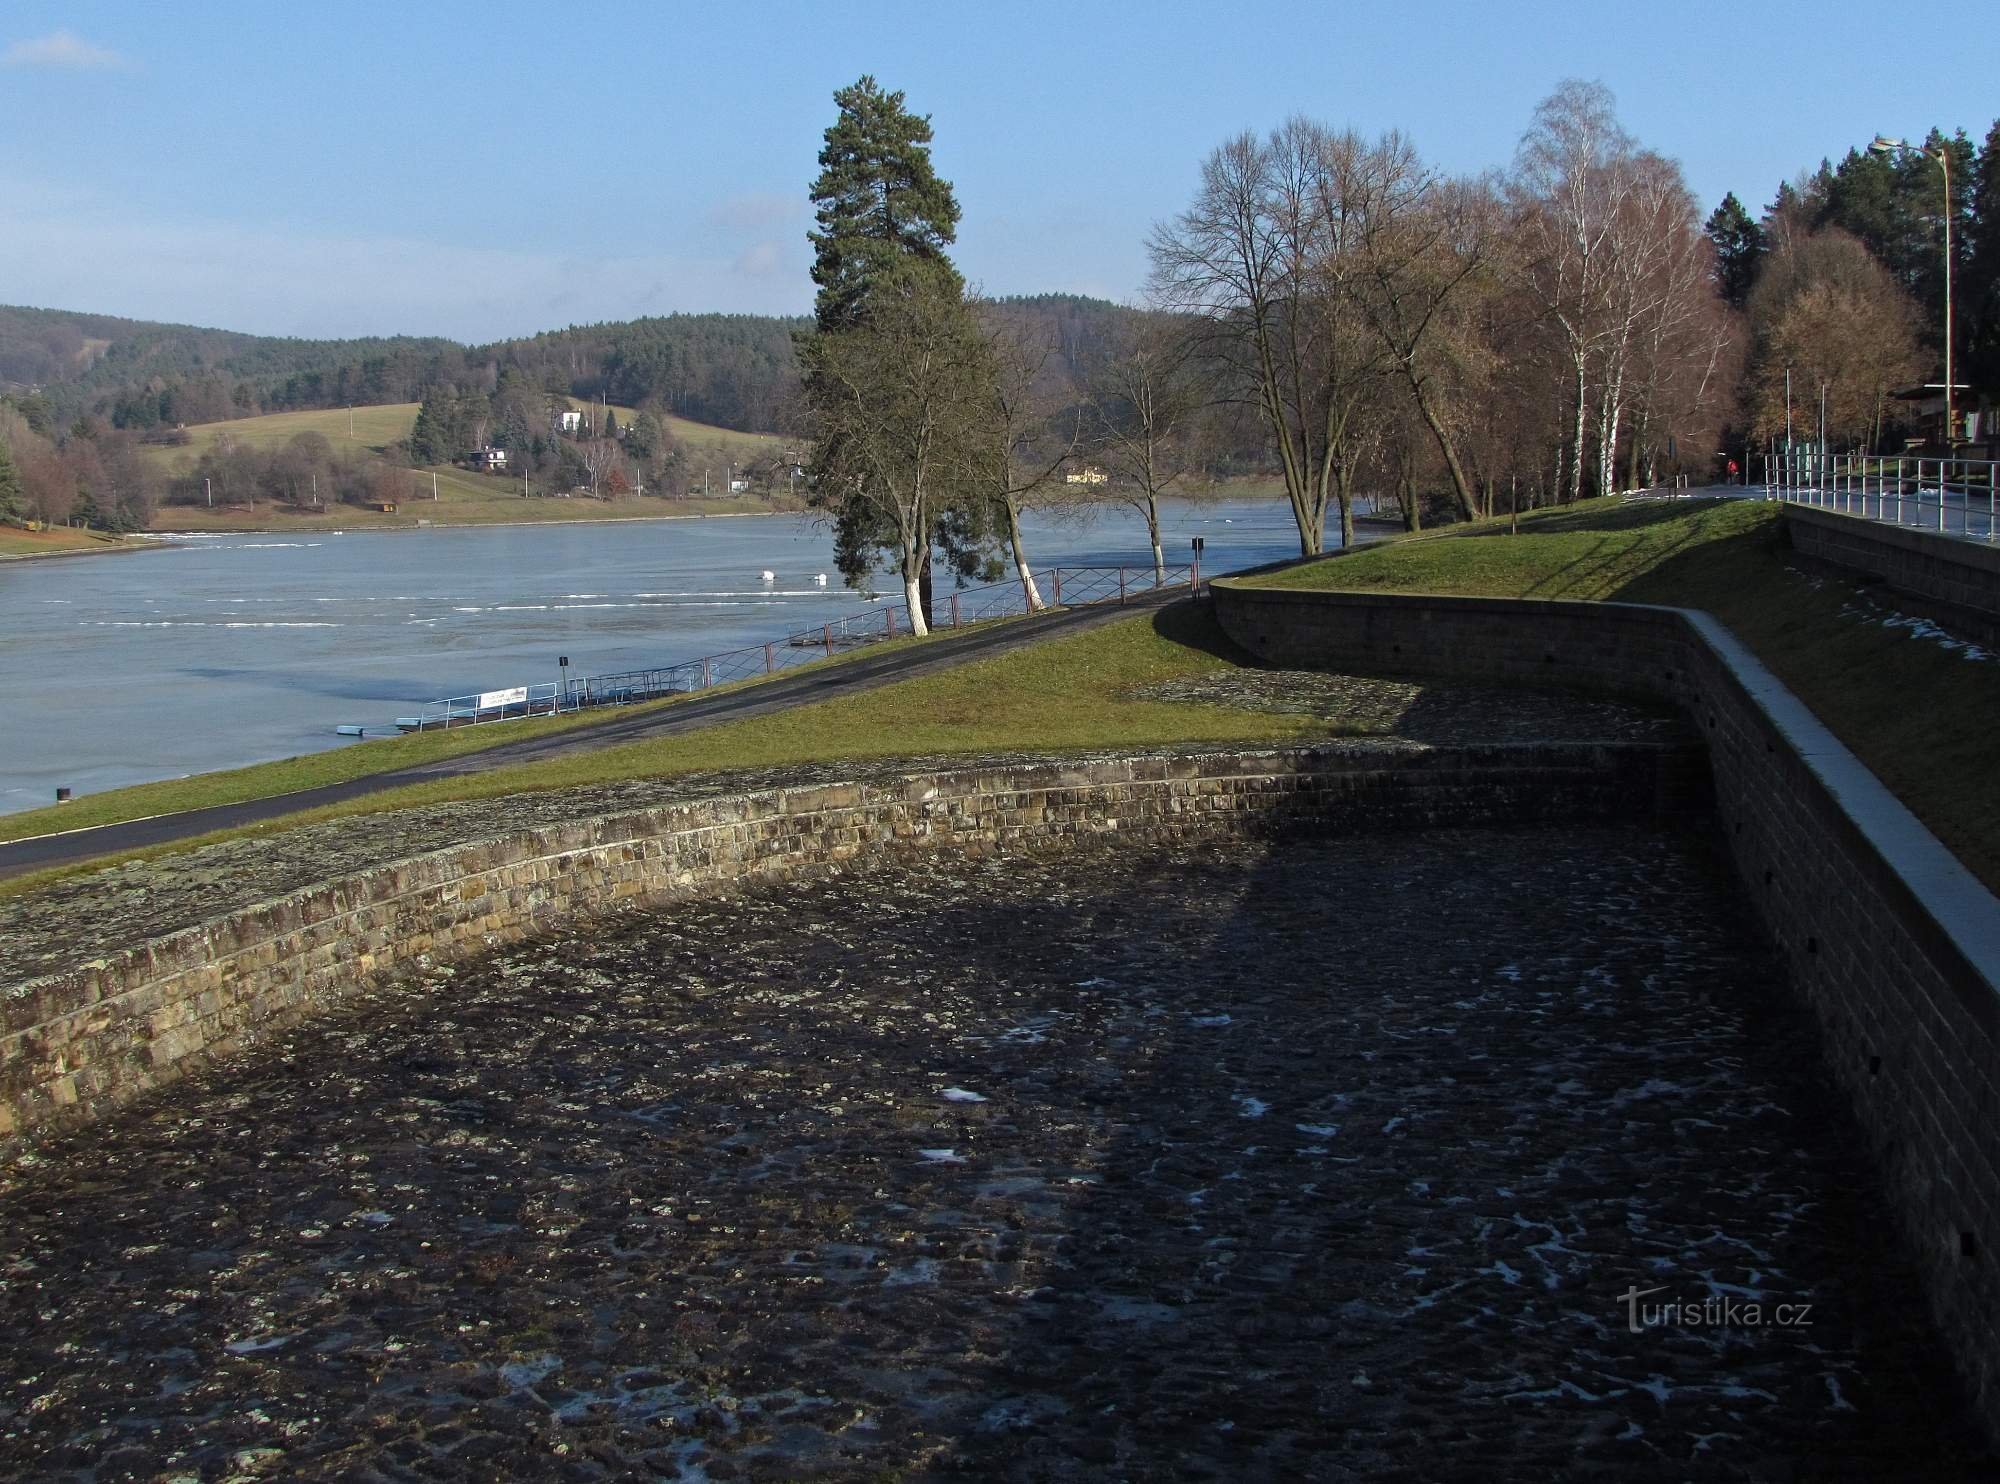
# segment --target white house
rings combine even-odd
[[[574,435],[588,427],[586,423],[587,413],[573,409],[566,409],[557,414],[555,421],[556,430],[567,435]]]
[[[480,448],[471,456],[470,462],[475,470],[488,473],[498,473],[505,472],[508,466],[508,452],[503,448],[488,445]]]

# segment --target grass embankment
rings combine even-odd
[[[25,528],[0,524],[0,557],[25,557],[128,549],[137,544],[121,537],[86,530],[58,527],[32,531]]]
[[[858,694],[669,736],[402,788],[190,841],[0,882],[2,896],[109,863],[187,850],[219,839],[271,833],[314,821],[420,805],[714,770],[906,756],[1125,748],[1186,741],[1265,742],[1338,732],[1323,719],[1180,702],[1135,700],[1128,692],[1153,682],[1228,669],[1244,661],[1204,613],[1183,605]],[[501,726],[413,736],[326,755],[108,793],[99,799],[0,820],[0,839],[138,816],[160,809],[270,796],[279,777],[337,781],[336,767],[379,745],[390,762],[355,769],[348,777],[494,744],[477,731],[520,733]]]
[[[524,498],[519,477],[487,476],[447,464],[411,471],[412,497],[393,515],[345,505],[314,511],[270,503],[162,507],[153,523],[155,529],[183,531],[307,531],[408,528],[422,521],[450,525],[646,518],[693,515],[763,513],[775,508],[771,500],[749,497],[716,497],[666,501],[648,497],[606,501],[583,498]],[[323,436],[335,450],[376,458],[412,432],[418,410],[416,402],[365,407],[270,414],[191,427],[189,444],[149,447],[146,454],[163,472],[185,469],[224,438],[269,451],[308,431]],[[671,438],[683,445],[690,473],[697,478],[707,471],[723,486],[728,469],[783,449],[782,439],[709,426],[668,415],[661,418]],[[637,412],[613,405],[621,424],[629,424]]]
[[[542,737],[573,732],[767,684],[773,680],[880,655],[925,642],[905,634],[767,675],[758,675],[695,692],[627,706],[591,710],[560,717],[544,717],[374,738],[316,753],[111,790],[56,805],[0,816],[0,843],[248,801],[275,798],[352,780],[476,754],[528,737]],[[956,633],[1021,621],[1016,617],[963,625]]]
[[[1881,622],[1896,600],[1857,598],[1858,579],[1806,576],[1790,566],[1776,506],[1750,501],[1596,503],[1524,517],[1516,537],[1500,522],[1367,550],[1256,579],[1261,585],[1357,591],[1393,591],[1658,603],[1706,610],[1730,628],[1988,887],[2000,892],[2000,768],[1996,768],[1992,718],[2000,714],[2000,662],[1969,660],[1965,653]]]

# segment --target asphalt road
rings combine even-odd
[[[700,697],[653,712],[612,717],[585,729],[554,734],[530,734],[482,752],[277,796],[0,843],[0,878],[184,840],[412,784],[455,777],[682,732],[868,690],[1164,606],[1185,596],[1185,589],[1170,589],[1117,604],[1091,605],[978,630],[803,671],[742,690]]]

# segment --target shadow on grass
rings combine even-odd
[[[1229,638],[1221,629],[1209,605],[1183,600],[1157,610],[1153,616],[1152,626],[1156,635],[1170,643],[1211,655],[1243,668],[1264,668],[1263,663],[1255,656]]]
[[[1776,566],[1788,548],[1781,524],[1774,521],[1726,536],[1707,536],[1705,520],[1694,523],[1685,537],[1649,559],[1642,569],[1605,594],[1607,601],[1662,604],[1687,607],[1714,608],[1745,597],[1749,588],[1770,583],[1779,576]]]

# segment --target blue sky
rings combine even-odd
[[[807,193],[834,89],[869,71],[934,119],[936,160],[964,208],[958,259],[968,278],[991,294],[1068,290],[1127,300],[1143,288],[1147,228],[1185,203],[1202,156],[1231,133],[1300,113],[1370,132],[1398,126],[1447,169],[1504,167],[1535,103],[1567,75],[1605,81],[1639,141],[1680,160],[1705,207],[1733,188],[1755,208],[1782,179],[1879,131],[1916,135],[1932,123],[1982,136],[2000,109],[1987,45],[1969,40],[1959,70],[1939,67],[1932,12],[1850,4],[1215,4],[661,4],[371,3],[9,3],[0,25],[0,300],[288,334],[436,333],[472,340],[670,310],[802,311],[810,302]]]

